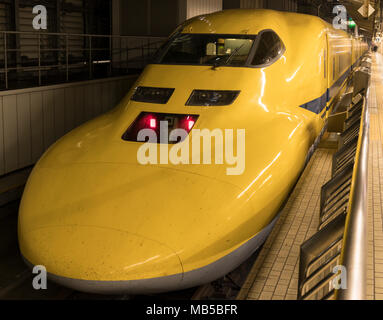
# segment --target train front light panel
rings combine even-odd
[[[177,141],[170,141],[170,135],[174,130],[179,129],[183,129],[188,135],[194,127],[199,117],[198,115],[172,114],[160,113],[156,113],[142,112],[128,129],[125,133],[122,138],[126,141],[137,142],[143,142],[138,140],[139,131],[147,129],[152,130],[157,134],[158,142],[163,143],[175,144],[184,141],[186,137],[182,139],[178,139]],[[149,142],[148,140],[145,142]]]
[[[133,101],[147,103],[166,104],[174,93],[174,89],[168,88],[143,87],[137,87],[131,99]]]
[[[186,105],[189,106],[225,106],[233,104],[237,98],[241,91],[225,91],[203,90],[194,90],[191,95]]]

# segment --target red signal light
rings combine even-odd
[[[160,113],[152,113],[142,112],[130,126],[127,130],[122,137],[123,140],[128,141],[138,142],[137,138],[140,131],[146,129],[153,130],[160,139],[158,143],[172,143],[170,144],[181,142],[169,142],[170,135],[173,131],[177,129],[181,129],[185,130],[188,135],[196,125],[199,115],[172,114]],[[168,142],[162,142],[166,140]]]
[[[152,129],[156,129],[157,127],[157,120],[154,118],[150,118],[149,123],[149,127]]]
[[[193,120],[189,120],[191,119],[187,120],[187,126],[189,131],[191,131],[195,124],[195,121]]]

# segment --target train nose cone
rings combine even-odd
[[[237,217],[254,212],[248,202],[238,203],[237,199],[240,189],[233,185],[200,175],[152,166],[105,163],[71,164],[54,167],[36,166],[28,181],[19,210],[19,242],[23,256],[34,265],[45,265],[50,273],[63,277],[93,281],[139,281],[147,279],[158,279],[154,282],[139,284],[140,288],[150,288],[146,292],[153,293],[152,289],[162,285],[162,291],[173,291],[189,285],[183,281],[184,274],[212,263],[224,256],[240,243],[249,238],[246,234],[239,240],[233,234],[240,223]],[[259,231],[250,225],[247,232],[252,236]],[[138,293],[129,289],[123,292]],[[116,285],[112,283],[108,288],[112,288]],[[78,291],[91,291],[86,288]]]
[[[83,291],[108,293],[103,287],[103,284],[110,289],[109,293],[130,292],[139,293],[140,289],[144,291],[145,279],[168,277],[167,270],[172,270],[179,276],[173,276],[172,280],[174,287],[182,278],[182,266],[176,253],[161,243],[136,235],[122,231],[103,228],[82,226],[63,226],[61,227],[49,227],[23,232],[20,240],[22,256],[32,265],[44,265],[53,280],[73,289]],[[156,291],[156,287],[150,282],[152,291]],[[114,286],[110,284],[115,281],[117,281]],[[159,287],[159,291],[164,289]]]

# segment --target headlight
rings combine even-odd
[[[225,91],[203,90],[194,90],[189,99],[186,105],[189,106],[222,106],[231,105],[236,99],[240,93],[240,91]]]
[[[175,89],[165,88],[143,87],[137,87],[137,88],[134,94],[131,99],[131,100],[139,102],[150,103],[165,104],[168,102],[172,95]]]

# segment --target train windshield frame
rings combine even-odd
[[[156,55],[153,62],[154,64],[171,65],[205,66],[222,67],[246,67],[253,68],[266,67],[274,63],[282,56],[285,51],[285,47],[279,36],[273,30],[264,30],[257,35],[245,35],[209,34],[177,33],[165,43]],[[266,46],[263,40],[267,36],[273,42]],[[267,52],[267,47],[270,47],[270,52]],[[262,58],[260,60],[260,53]]]

